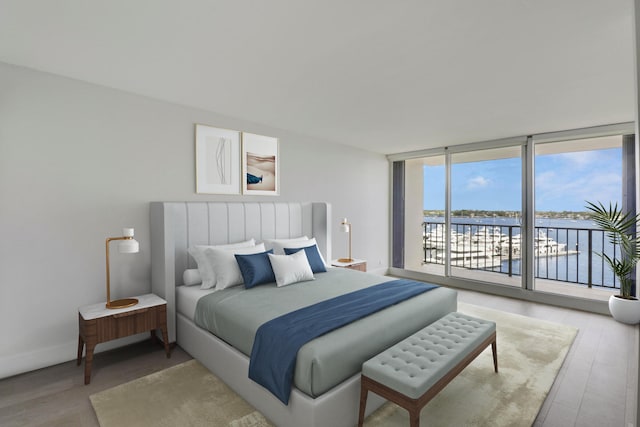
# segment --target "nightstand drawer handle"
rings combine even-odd
[[[149,309],[147,308],[143,308],[145,309],[141,309],[133,311],[123,313],[115,314],[113,316],[114,318],[118,318],[127,317],[133,315],[140,314],[148,311]]]

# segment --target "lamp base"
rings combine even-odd
[[[336,261],[343,263],[353,262],[355,260],[351,258],[340,258]]]
[[[132,298],[124,298],[126,299],[121,299],[107,302],[106,304],[106,308],[111,309],[117,309],[129,307],[133,306],[137,304],[138,304],[138,299]]]

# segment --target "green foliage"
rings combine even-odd
[[[625,213],[618,207],[617,203],[613,205],[610,202],[608,210],[601,202],[597,204],[587,201],[586,209],[589,211],[589,218],[597,224],[604,232],[610,243],[620,248],[621,254],[619,258],[612,258],[603,253],[598,253],[605,261],[619,280],[621,285],[621,296],[624,298],[631,298],[631,284],[632,286],[631,274],[635,266],[640,259],[640,241],[636,235],[636,230],[640,223],[640,214],[634,216],[629,213]]]
[[[518,218],[522,216],[521,211],[495,210],[481,210],[464,209],[460,210],[453,210],[451,213],[453,217],[475,217],[482,218],[503,217]],[[579,212],[571,211],[535,211],[535,217],[539,218],[576,219],[577,220],[585,219],[588,215],[588,213],[583,211]],[[433,217],[443,217],[445,212],[442,210],[424,210],[423,212],[424,216]]]

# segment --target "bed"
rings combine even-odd
[[[307,344],[300,350],[293,391],[286,406],[268,391],[248,378],[249,359],[247,355],[253,330],[227,332],[222,328],[214,334],[196,325],[194,321],[195,308],[200,298],[212,292],[189,286],[182,286],[182,272],[196,265],[186,250],[192,245],[233,243],[252,238],[257,240],[291,238],[304,235],[315,237],[320,252],[326,260],[331,259],[331,207],[328,203],[282,202],[229,203],[225,202],[153,202],[150,207],[151,235],[152,291],[167,300],[169,341],[177,343],[278,426],[351,426],[357,423],[359,391],[359,365],[379,350],[374,347],[363,349],[360,354],[340,345],[340,340],[352,347],[367,346],[366,334],[385,335],[380,332],[402,327],[402,334],[408,335],[456,309],[456,292],[446,288],[435,289],[319,338]],[[390,280],[391,278],[347,270],[330,268],[326,273],[316,274],[316,280],[306,284],[339,283],[338,287],[353,289]],[[242,287],[224,290],[231,299],[245,304]],[[402,312],[412,305],[417,314],[398,319],[391,309]],[[370,413],[384,402],[381,398],[371,399],[367,407]],[[297,284],[278,290],[295,293],[304,287]],[[300,358],[303,353],[309,354],[308,361],[303,363]],[[267,286],[261,289],[253,288],[261,293],[271,292]],[[436,306],[430,310],[420,308],[430,305]],[[333,359],[334,366],[324,361]]]

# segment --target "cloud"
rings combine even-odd
[[[580,152],[562,153],[557,155],[560,161],[566,162],[567,167],[574,168],[579,168],[581,169],[592,166],[599,163],[603,154],[595,151],[584,151]]]
[[[546,171],[541,173],[537,173],[535,180],[537,189],[543,189],[551,187],[554,188],[557,180],[557,173],[554,171]]]
[[[470,189],[484,188],[488,186],[490,184],[490,180],[485,178],[481,176],[470,178],[467,183],[467,188]]]
[[[585,200],[596,201],[619,201],[621,197],[622,182],[621,165],[621,150],[613,150],[598,150],[590,152],[561,153],[536,157],[535,168],[535,201],[537,210],[560,211],[567,210],[584,211]],[[519,209],[522,189],[521,183],[520,158],[452,164],[452,206],[456,209]],[[425,193],[429,184],[425,183]]]
[[[603,150],[557,154],[548,156],[542,156],[536,159],[536,170],[535,187],[536,209],[543,210],[584,210],[585,200],[597,200],[605,202],[620,200],[622,185],[620,150]]]
[[[536,208],[540,210],[584,210],[585,200],[616,201],[621,198],[621,175],[614,172],[596,170],[590,173],[581,175],[565,175],[550,173],[536,178]]]

